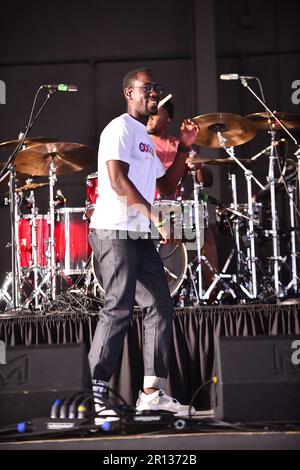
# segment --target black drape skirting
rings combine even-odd
[[[183,402],[188,403],[195,390],[203,383],[211,378],[214,358],[214,340],[216,336],[230,336],[300,334],[300,305],[286,305],[224,306],[178,309],[174,310],[173,337],[168,385],[166,392],[170,393]],[[60,314],[41,316],[22,316],[14,318],[0,318],[0,339],[4,341],[7,346],[17,345],[54,344],[76,342],[84,342],[89,348],[98,318],[97,313],[67,314]],[[142,330],[142,314],[136,310],[124,343],[123,353],[119,359],[118,368],[111,382],[111,386],[133,405],[143,381],[142,346],[143,339]],[[201,408],[209,408],[210,404],[208,388],[204,388],[196,401],[196,405]]]

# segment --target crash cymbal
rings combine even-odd
[[[49,137],[29,137],[31,138],[26,138],[24,142],[24,145],[26,148],[30,146],[34,145],[38,143],[57,142],[58,139]],[[12,150],[16,147],[19,142],[19,140],[13,140],[9,141],[0,143],[0,150]]]
[[[225,143],[226,147],[241,145],[252,139],[256,133],[256,129],[250,121],[241,116],[229,113],[209,113],[211,114],[206,114],[195,117],[192,119],[199,125],[199,131],[195,143],[201,146],[205,146],[217,148],[221,147],[218,137],[218,132],[221,132],[222,136],[226,139]]]
[[[278,122],[271,116],[270,118],[268,112],[262,112],[260,113],[255,113],[247,115],[246,119],[250,120],[256,128],[261,129],[269,130],[272,123],[274,124],[275,129],[280,129],[281,127]],[[280,120],[285,127],[289,129],[300,127],[300,115],[294,114],[293,113],[277,112],[275,110],[274,115]]]
[[[44,176],[48,175],[51,162],[53,161],[56,166],[56,174],[59,175],[66,173],[80,171],[93,163],[97,153],[91,148],[81,144],[75,143],[57,142],[53,143],[38,144],[23,150],[18,153],[15,162],[17,172],[29,174],[32,176]]]
[[[228,158],[220,159],[204,160],[198,157],[188,157],[186,161],[187,164],[190,165],[194,163],[197,164],[197,163],[213,165],[222,166],[238,165],[238,164],[234,159],[230,157]],[[248,166],[255,164],[258,160],[244,159],[238,158],[238,161],[247,167]]]
[[[18,188],[17,189],[16,191],[19,192],[23,191],[34,190],[38,188],[42,187],[49,184],[48,182],[44,182],[42,183],[30,183],[25,185]]]

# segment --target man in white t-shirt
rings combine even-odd
[[[185,171],[185,162],[190,147],[195,141],[198,130],[197,125],[189,118],[182,123],[181,136],[175,161],[166,172],[155,152],[154,143],[145,130],[149,116],[157,113],[158,105],[162,90],[149,69],[137,69],[130,72],[124,77],[123,84],[124,96],[127,103],[127,112],[111,121],[103,131],[100,138],[98,158],[98,174],[100,191],[90,225],[91,229],[89,238],[99,269],[105,294],[104,305],[100,313],[89,356],[93,380],[93,390],[100,406],[103,392],[114,372],[132,316],[135,301],[145,313],[144,320],[144,377],[143,390],[140,394],[137,403],[137,410],[165,410],[181,415],[188,415],[188,408],[164,393],[168,371],[172,326],[173,307],[162,261],[150,236],[150,221],[156,226],[163,239],[174,240],[174,226],[165,223],[166,219],[160,220],[152,208],[156,186],[162,195],[172,193]]]

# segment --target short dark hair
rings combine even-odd
[[[133,80],[135,80],[139,73],[146,73],[152,76],[153,76],[153,72],[148,68],[137,68],[139,69],[134,69],[130,71],[124,76],[123,81],[123,90],[124,90],[132,85]]]
[[[166,109],[168,113],[170,118],[173,119],[175,110],[173,103],[169,100],[167,102],[162,105],[162,107]]]

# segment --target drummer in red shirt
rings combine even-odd
[[[169,128],[174,116],[174,104],[168,99],[158,110],[158,114],[149,117],[147,127],[147,131],[154,143],[157,155],[166,169],[170,167],[175,158],[180,140],[179,138],[169,134]],[[218,258],[215,240],[213,234],[211,227],[208,226],[205,230],[205,239],[203,247],[203,252],[215,270],[218,271]],[[194,166],[196,170],[196,177],[198,182],[203,184],[204,187],[210,187],[213,183],[213,176],[211,170],[204,164],[198,163]],[[184,176],[178,185],[176,193],[164,197],[165,199],[172,200],[182,196],[183,188],[183,183],[185,178]],[[211,274],[205,269],[203,270],[205,286],[207,288],[211,281]],[[190,170],[187,164],[186,171],[186,177]],[[160,198],[160,194],[156,193],[156,199]]]

